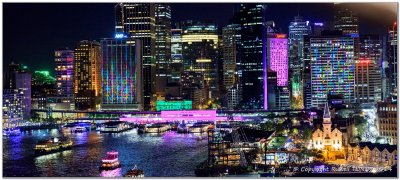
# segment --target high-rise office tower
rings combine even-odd
[[[3,89],[3,93],[2,98],[3,98],[2,105],[2,124],[4,128],[8,128],[15,127],[21,125],[23,123],[26,106],[25,102],[24,101],[25,97],[23,89]]]
[[[180,81],[181,72],[183,71],[182,66],[183,57],[182,54],[182,29],[172,29],[171,32],[171,60],[170,67],[172,71],[171,75],[171,79],[167,81],[169,82],[174,83],[179,83]]]
[[[317,108],[322,105],[327,101],[327,95],[330,94],[334,95],[337,94],[342,94],[346,103],[354,103],[354,80],[355,76],[354,53],[354,39],[349,36],[343,36],[341,33],[328,31],[324,31],[320,37],[310,37],[311,67],[312,107]]]
[[[390,85],[390,93],[397,92],[397,83],[398,77],[397,79],[398,67],[398,62],[397,64],[398,59],[397,55],[398,51],[398,45],[397,24],[398,23],[394,22],[393,26],[390,27],[388,34],[388,41],[387,52],[389,71],[389,75],[388,75],[391,80]]]
[[[241,37],[240,32],[240,25],[238,24],[232,24],[228,25],[222,29],[222,50],[221,50],[223,54],[223,82],[226,89],[229,89],[239,83],[238,76],[238,70],[237,63],[240,63],[240,56],[239,51],[241,40],[240,42]]]
[[[24,106],[23,110],[24,112],[23,114],[24,120],[28,120],[30,116],[31,106],[31,85],[32,77],[31,73],[27,72],[19,72],[15,73],[15,89],[19,89],[23,90],[23,100]]]
[[[101,72],[102,76],[102,94],[103,92],[101,108],[103,110],[114,110],[137,111],[141,111],[143,107],[142,71],[142,54],[143,48],[140,40],[136,40],[131,38],[106,38],[101,40],[102,64],[102,68]]]
[[[382,89],[381,82],[381,74],[379,66],[376,62],[369,58],[361,58],[355,62],[355,92],[356,102],[361,103],[368,103],[377,102],[381,100],[381,87]]]
[[[357,15],[352,11],[348,9],[340,9],[335,12],[334,21],[334,26],[335,30],[339,30],[342,31],[343,35],[348,35],[354,38],[354,54],[355,58],[358,58],[359,50],[360,49],[359,44],[359,20]]]
[[[183,71],[191,71],[203,73],[206,84],[209,88],[209,92],[207,92],[209,98],[218,98],[218,77],[217,73],[218,49],[218,41],[217,28],[215,24],[211,23],[202,23],[199,22],[187,25],[183,28],[182,41],[183,67]]]
[[[268,104],[265,103],[264,99],[265,95],[264,84],[267,84],[267,70],[266,47],[266,5],[253,3],[240,4],[240,12],[239,12],[241,28],[241,39],[242,43],[241,52],[242,79],[243,99],[244,104],[243,108],[248,109],[260,109],[262,108],[267,109]]]
[[[55,53],[55,74],[56,82],[57,96],[60,97],[64,98],[73,99],[74,95],[74,51],[72,50],[67,49],[65,50],[56,50]]]
[[[343,35],[359,34],[359,25],[358,16],[352,11],[348,9],[341,9],[337,11],[336,12],[334,18],[335,22],[334,26],[335,30],[339,30],[343,32]]]
[[[302,81],[303,81],[303,106],[305,109],[309,109],[312,107],[311,104],[312,95],[311,88],[311,63],[310,40],[310,36],[304,36],[303,39],[304,44],[303,45],[303,61],[304,65]],[[319,32],[319,34],[318,37],[320,34]]]
[[[156,83],[156,62],[157,64],[156,55],[156,9],[154,3],[120,3],[115,6],[116,17],[115,24],[115,28],[117,36],[123,36],[123,34],[127,35],[130,38],[136,39],[140,39],[142,43],[143,49],[142,57],[143,61],[142,63],[143,67],[144,109],[146,110],[155,109]],[[164,32],[162,28],[158,25],[158,29],[160,33]],[[157,13],[159,15],[166,13]],[[160,45],[161,41],[157,44]]]
[[[359,58],[355,65],[356,69],[355,73],[356,81],[355,89],[357,101],[361,103],[366,102],[377,102],[382,100],[382,89],[381,66],[383,58],[382,41],[378,35],[365,35],[360,37],[360,51]]]
[[[79,42],[74,52],[74,76],[75,108],[78,110],[96,110],[96,104],[99,104],[99,100],[96,98],[101,96],[101,55],[100,44],[95,41],[90,41],[84,40]]]
[[[154,8],[155,6],[155,31],[156,35],[155,44],[156,73],[156,89],[157,99],[165,99],[166,93],[165,91],[168,84],[168,80],[171,79],[172,70],[170,66],[171,62],[171,8],[169,4],[155,3]]]
[[[295,16],[293,21],[291,23],[290,21],[289,30],[289,34],[288,41],[290,54],[289,55],[289,60],[290,68],[293,69],[300,69],[298,70],[300,73],[300,70],[303,65],[302,59],[303,57],[303,37],[311,34],[311,26],[309,25],[309,21],[304,21],[302,16]]]
[[[29,119],[30,115],[31,105],[31,85],[32,75],[29,71],[27,67],[21,64],[16,63],[12,62],[13,63],[9,64],[8,71],[8,79],[4,80],[7,81],[5,88],[6,89],[13,89],[9,91],[12,92],[17,92],[13,90],[22,91],[18,96],[22,96],[22,100],[23,106],[18,107],[23,109],[22,110],[23,114],[22,118],[25,120]]]
[[[288,64],[288,40],[286,36],[286,34],[269,34],[269,36],[267,39],[267,53],[268,65],[269,69],[273,70],[273,71],[277,72],[277,86],[287,86],[288,84],[288,69],[289,71]]]
[[[290,78],[289,84],[292,95],[291,103],[293,108],[298,109],[303,109],[303,86],[302,73],[304,69],[304,60],[303,58],[304,54],[303,50],[304,42],[304,36],[311,34],[311,27],[309,21],[304,21],[302,16],[295,16],[293,21],[289,24],[289,38],[288,36],[289,44],[289,65],[290,69],[289,74],[289,80]]]
[[[46,100],[48,96],[53,96],[56,94],[55,83],[56,81],[54,77],[50,76],[50,72],[48,71],[35,71],[32,77],[31,89],[31,100],[32,108],[35,109],[46,109],[47,107],[47,102]]]

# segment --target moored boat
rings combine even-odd
[[[121,167],[121,165],[118,158],[118,152],[114,151],[109,151],[111,152],[107,152],[106,157],[102,159],[101,164],[101,166],[99,168],[100,172],[102,170],[111,170],[116,169]]]
[[[144,171],[140,169],[139,170],[135,164],[134,168],[133,168],[129,170],[128,171],[124,176],[125,177],[144,177]]]

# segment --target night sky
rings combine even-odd
[[[99,40],[100,38],[113,37],[114,31],[114,3],[3,3],[3,68],[4,72],[11,61],[22,63],[26,65],[32,70],[48,70],[54,75],[54,50],[68,47],[73,50],[75,46],[80,40]],[[313,22],[329,21],[333,20],[334,10],[340,7],[348,7],[358,13],[360,22],[360,34],[384,34],[389,26],[396,20],[397,14],[397,3],[371,3],[367,4],[356,3],[348,4],[318,3],[267,3],[268,7],[267,16],[268,20],[274,20],[276,25],[287,34],[289,22],[299,13],[306,20]],[[239,4],[223,3],[171,3],[172,11],[172,23],[185,20],[205,20],[214,21],[220,27],[226,25],[233,14],[235,10],[239,9]]]

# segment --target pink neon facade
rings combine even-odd
[[[138,123],[142,124],[153,123],[166,123],[170,122],[191,121],[195,121],[200,122],[204,121],[206,122],[221,121],[225,121],[229,119],[225,116],[217,116],[216,110],[189,110],[187,111],[161,111],[161,115],[152,115],[140,116],[126,117],[122,117],[121,116],[120,121],[125,121]],[[243,120],[240,116],[232,118],[235,120]]]
[[[288,84],[288,39],[286,38],[268,38],[269,46],[268,45],[269,50],[268,56],[269,62],[269,68],[274,71],[277,72],[277,86],[287,86]]]

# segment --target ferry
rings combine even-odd
[[[146,125],[145,132],[146,133],[162,133],[168,130],[169,129],[169,125],[165,124],[149,124],[151,125]]]
[[[124,176],[125,177],[144,177],[144,171],[137,168],[136,164],[134,167],[135,168],[133,168],[129,170],[128,171]]]
[[[200,133],[207,132],[208,128],[209,128],[209,124],[207,124],[197,123],[193,125],[188,128],[188,131],[192,133]]]
[[[104,125],[100,130],[101,133],[117,133],[129,130],[134,128],[128,123],[119,121],[111,121],[104,123]]]
[[[3,135],[6,136],[17,136],[21,135],[21,129],[19,128],[11,128],[9,129],[4,129],[3,131]]]
[[[121,165],[118,159],[118,152],[114,151],[109,151],[111,152],[107,152],[106,157],[102,159],[101,166],[99,168],[100,171],[105,170],[113,170],[121,167]]]
[[[85,132],[88,130],[84,127],[78,126],[79,127],[75,127],[74,132],[77,133]]]
[[[73,143],[69,138],[61,137],[60,138],[54,137],[56,138],[51,138],[47,140],[43,141],[41,141],[38,143],[36,145],[34,149],[35,153],[39,155],[52,153],[69,149],[72,147]]]

